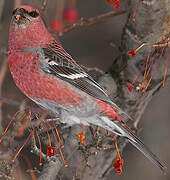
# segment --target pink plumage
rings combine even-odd
[[[14,10],[10,27],[9,46],[9,67],[13,78],[17,86],[25,95],[41,106],[59,115],[62,121],[71,125],[79,123],[78,124],[90,125],[91,124],[99,126],[115,134],[125,138],[138,149],[156,165],[162,170],[164,171],[165,167],[159,160],[141,141],[137,136],[135,136],[131,130],[121,122],[120,116],[128,118],[129,116],[124,112],[113,102],[112,102],[107,94],[98,83],[93,80],[72,58],[63,48],[51,35],[47,30],[41,18],[38,10],[29,6],[19,6]]]

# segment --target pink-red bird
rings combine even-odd
[[[141,141],[136,135],[120,121],[120,116],[124,117],[127,116],[116,104],[112,102],[106,93],[97,82],[92,79],[72,58],[63,48],[60,43],[55,40],[47,30],[41,18],[38,10],[29,6],[18,6],[13,12],[10,28],[9,43],[9,66],[13,79],[20,90],[28,97],[41,106],[53,112],[62,119],[62,122],[72,125],[77,124],[89,125],[91,124],[99,126],[119,136],[123,137],[129,141],[157,166],[163,171],[165,170],[165,166],[160,161]],[[119,114],[114,111],[117,110]]]

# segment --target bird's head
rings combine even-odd
[[[38,10],[30,6],[22,5],[17,7],[13,10],[13,13],[10,28],[9,45],[9,49],[13,49],[24,48],[34,47],[43,46],[43,45],[48,43],[52,38],[52,37],[47,30],[41,18],[40,13]]]
[[[30,24],[31,23],[33,23],[39,21],[40,17],[40,14],[38,10],[30,6],[25,6],[24,5],[16,7],[13,11],[12,22],[13,23],[17,26],[26,26]]]

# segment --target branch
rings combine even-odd
[[[0,73],[0,98],[2,95],[2,87],[6,74],[8,66],[8,63],[7,58],[5,58],[1,66]],[[2,105],[0,102],[0,130],[2,133]]]
[[[110,12],[94,17],[87,19],[82,18],[81,17],[80,22],[75,23],[66,27],[65,27],[63,31],[58,33],[59,36],[62,36],[63,34],[73,30],[81,27],[88,26],[92,25],[104,20],[108,20],[109,18],[121,15],[127,13],[125,12],[127,11],[123,10],[119,12],[117,12],[115,13],[114,11]]]
[[[2,15],[4,7],[4,2],[6,1],[2,0],[0,2],[0,21],[2,16]]]
[[[42,6],[41,7],[41,11],[44,11],[47,5],[48,0],[43,0]]]

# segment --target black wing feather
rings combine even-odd
[[[72,58],[65,50],[60,47],[61,48],[57,48],[54,45],[55,49],[51,48],[53,47],[47,48],[42,48],[43,53],[45,58],[41,59],[40,58],[40,66],[42,70],[51,74],[55,75],[61,79],[67,82],[86,93],[95,98],[103,101],[115,108],[115,109],[119,111],[120,114],[125,114],[126,116],[127,117],[131,119],[128,115],[119,108],[116,104],[112,102],[106,93],[97,82],[94,81],[91,76],[88,75],[79,65],[75,63]],[[45,62],[45,67],[44,65]]]
[[[43,63],[43,64],[47,62],[47,64],[46,68],[41,68],[45,71],[49,73],[54,74],[61,79],[67,82],[80,89],[86,93],[96,98],[106,102],[110,103],[111,101],[108,96],[103,90],[98,83],[95,82],[82,68],[71,59],[69,55],[65,54],[66,53],[63,49],[63,52],[57,51],[47,48],[43,48],[43,52],[46,60],[47,59],[48,59],[48,63],[47,61]],[[76,77],[77,74],[77,79]],[[47,71],[46,69],[47,67]],[[74,77],[75,75],[75,79]]]

